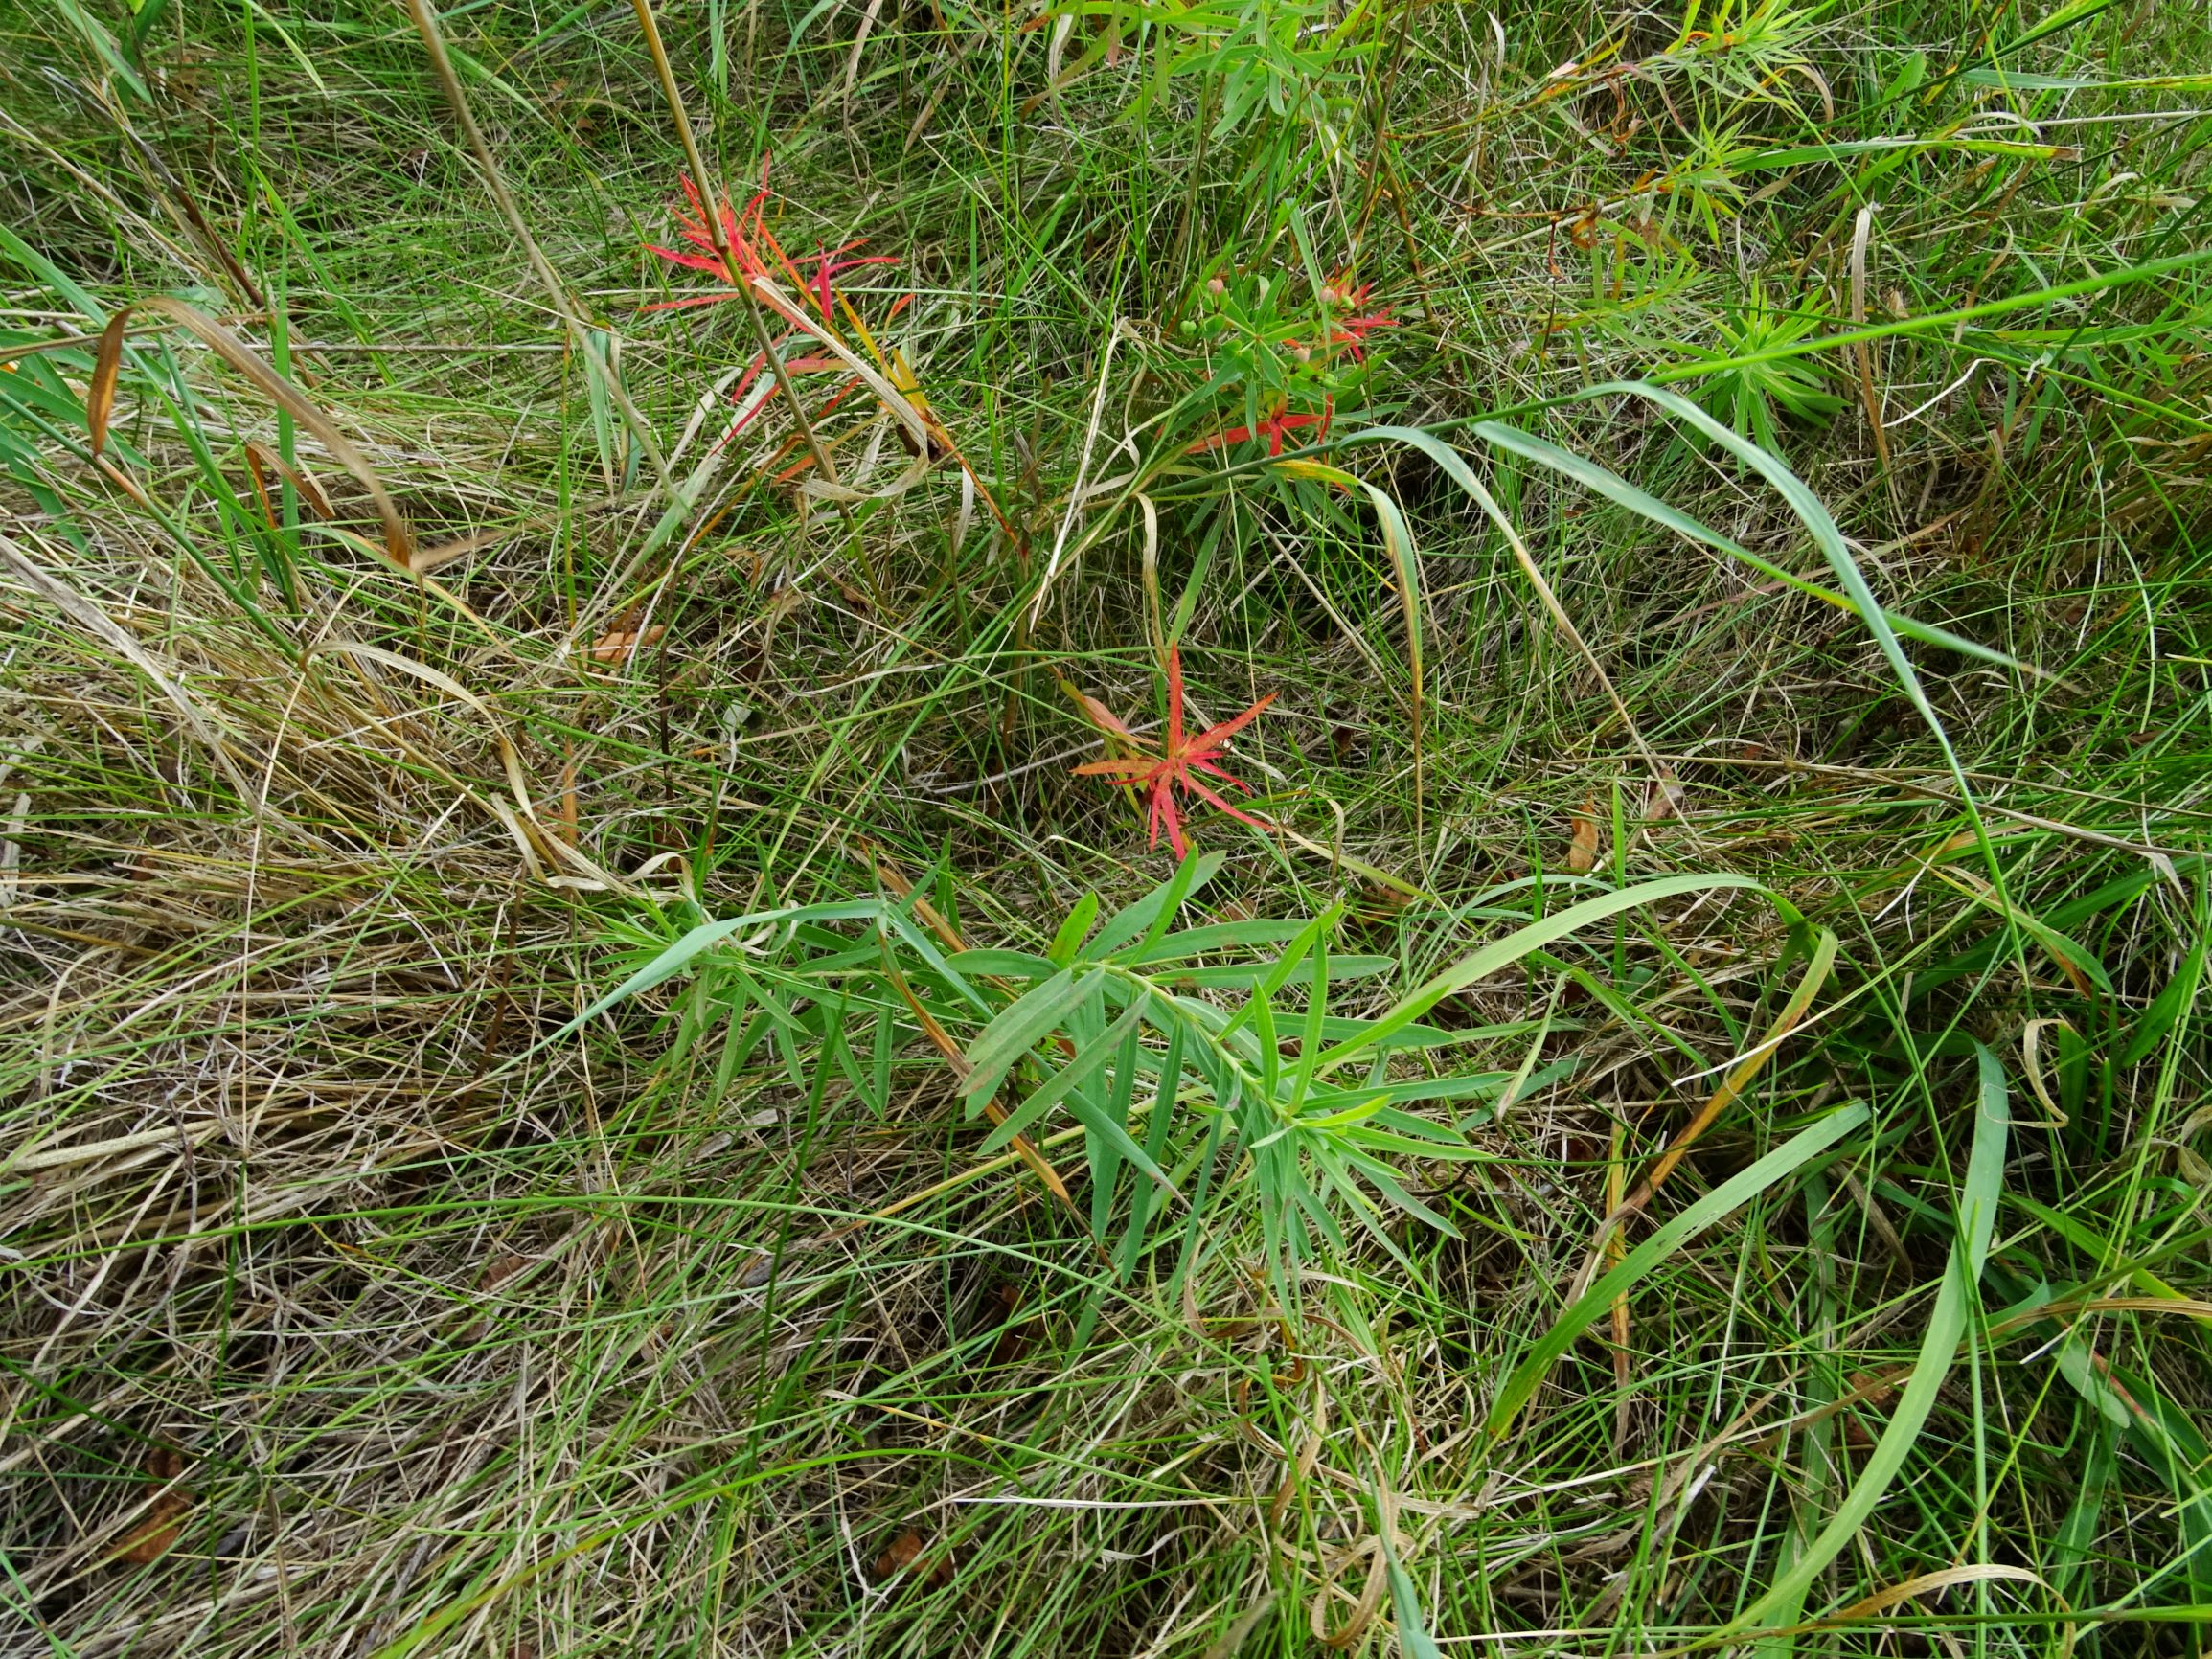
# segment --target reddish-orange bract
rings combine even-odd
[[[1190,738],[1185,735],[1182,717],[1183,685],[1178,648],[1171,647],[1168,653],[1169,701],[1167,744],[1161,757],[1139,755],[1105,759],[1076,766],[1076,774],[1107,777],[1119,783],[1144,787],[1148,795],[1151,846],[1156,846],[1163,824],[1177,858],[1187,855],[1188,849],[1174,794],[1177,785],[1238,820],[1272,832],[1277,827],[1239,809],[1196,776],[1201,770],[1249,793],[1248,786],[1214,763],[1235,733],[1257,717],[1275,698],[1271,693],[1237,716]],[[1124,726],[1122,736],[1135,742]]]

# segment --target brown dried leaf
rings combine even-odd
[[[900,1533],[878,1558],[873,1567],[874,1577],[880,1580],[888,1579],[912,1565],[921,1555],[923,1541],[917,1533],[910,1529]]]
[[[261,503],[265,520],[272,530],[280,529],[280,519],[268,489],[262,460],[263,453],[258,445],[248,443],[244,447],[248,469],[256,493]]]
[[[559,823],[561,835],[572,848],[580,846],[580,807],[576,763],[572,752],[563,763],[560,775],[561,789],[559,806]]]
[[[1060,690],[1098,731],[1109,739],[1109,753],[1112,748],[1112,739],[1118,739],[1132,749],[1141,749],[1146,746],[1106,704],[1086,693],[1062,677],[1058,681]]]
[[[992,1368],[1018,1363],[1026,1354],[1037,1325],[1036,1320],[1021,1321],[1016,1318],[1022,1302],[1022,1290],[1010,1281],[994,1285],[985,1304],[983,1322],[985,1329],[995,1329],[997,1332],[988,1362]]]
[[[804,589],[794,583],[777,590],[770,598],[764,611],[762,638],[760,650],[764,667],[772,660],[774,636],[779,624],[806,602],[807,596]]]
[[[146,1459],[145,1471],[151,1479],[170,1484],[153,1498],[147,1516],[125,1537],[115,1558],[133,1565],[149,1565],[173,1547],[181,1536],[185,1517],[197,1501],[195,1492],[174,1484],[185,1472],[184,1459],[170,1447],[156,1446]]]
[[[259,444],[248,440],[245,449],[250,462],[276,472],[294,489],[312,512],[325,521],[338,516],[323,489],[305,469],[289,466]]]
[[[633,651],[642,650],[658,641],[667,632],[664,625],[654,625],[644,629],[642,635],[624,625],[618,625],[594,643],[589,651],[593,662],[607,666],[619,665],[629,657]]]
[[[158,295],[119,313],[108,327],[114,332],[133,311],[155,311],[185,327],[235,371],[253,383],[267,400],[292,416],[363,486],[385,533],[384,556],[400,570],[414,576],[416,549],[411,529],[362,452],[321,409],[218,322],[180,301]],[[114,350],[120,355],[121,340],[118,333]]]
[[[879,1581],[887,1580],[909,1569],[932,1586],[942,1586],[951,1581],[954,1575],[954,1565],[948,1554],[924,1558],[922,1555],[924,1541],[918,1533],[910,1528],[900,1533],[873,1565],[873,1576]]]
[[[1850,1390],[1869,1408],[1880,1409],[1889,1404],[1897,1393],[1895,1380],[1889,1377],[1866,1373],[1855,1373],[1850,1378]]]
[[[1655,824],[1679,815],[1686,797],[1686,790],[1671,768],[1661,768],[1647,789],[1644,816],[1647,824]]]
[[[1599,848],[1599,832],[1595,810],[1595,799],[1592,793],[1586,794],[1583,805],[1570,818],[1572,832],[1565,862],[1566,871],[1576,874],[1587,873],[1596,865]]]
[[[121,355],[129,312],[127,307],[113,315],[103,330],[97,353],[95,370],[86,397],[86,412],[93,459],[98,460],[104,447],[116,396]]]
[[[480,1292],[491,1290],[531,1263],[530,1258],[512,1252],[507,1252],[496,1258],[484,1268],[477,1281],[476,1289]]]

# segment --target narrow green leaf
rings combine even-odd
[[[1419,1602],[1417,1589],[1407,1570],[1398,1557],[1389,1525],[1384,1525],[1379,1534],[1385,1560],[1400,1649],[1404,1659],[1444,1659],[1441,1648],[1428,1632]]]
[[[1094,1134],[1086,1137],[1085,1148],[1089,1161],[1092,1185],[1092,1237],[1104,1240],[1119,1176],[1121,1158],[1118,1147],[1110,1137]],[[1125,1016],[1122,1024],[1127,1027],[1109,1077],[1102,1113],[1109,1122],[1126,1125],[1137,1073],[1136,1058],[1139,1046],[1139,1023]],[[1132,1005],[1132,1013],[1142,1005]]]
[[[1928,699],[1888,620],[1828,510],[1815,493],[1783,461],[1718,420],[1683,396],[1645,382],[1617,382],[1593,389],[1593,395],[1615,393],[1640,398],[1660,407],[1722,445],[1768,480],[1807,529],[1886,660],[1894,676],[1950,758],[1951,751],[1948,734]]]
[[[1159,1069],[1160,1081],[1151,1111],[1145,1146],[1146,1156],[1154,1167],[1160,1167],[1165,1155],[1180,1084],[1185,1029],[1179,1020],[1169,1027],[1167,1051]],[[1132,1193],[1130,1215],[1116,1262],[1116,1279],[1126,1281],[1133,1270],[1142,1249],[1157,1189],[1152,1184],[1138,1184]]]

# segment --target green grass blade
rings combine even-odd
[[[1603,1275],[1562,1315],[1509,1376],[1486,1419],[1486,1430],[1494,1437],[1505,1435],[1518,1412],[1577,1337],[1609,1308],[1613,1302],[1683,1243],[1803,1166],[1868,1120],[1869,1109],[1853,1102],[1800,1132],[1692,1204],[1639,1244],[1626,1259]]]
[[[1946,753],[1951,755],[1950,741],[1896,634],[1825,504],[1782,460],[1715,419],[1685,397],[1646,382],[1615,382],[1591,389],[1591,397],[1617,393],[1649,400],[1716,443],[1767,479],[1812,534],[1815,544],[1874,639],[1891,671]]]
[[[1728,1625],[1734,1633],[1775,1624],[1778,1611],[1802,1606],[1806,1591],[1860,1531],[1908,1460],[1965,1336],[2001,1196],[2010,1117],[2008,1093],[2001,1066],[1989,1049],[1978,1044],[1973,1140],[1959,1203],[1958,1233],[1913,1371],[1876,1446],[1861,1466],[1859,1479],[1832,1517],[1790,1566],[1760,1599]]]
[[[1837,608],[1857,610],[1854,601],[1789,571],[1693,517],[1630,484],[1609,468],[1512,426],[1484,420],[1471,429],[1493,445],[1552,469],[1669,531],[1724,553],[1803,595]],[[1884,608],[1881,614],[1897,633],[2021,672],[2040,672],[2000,650]]]
[[[1689,894],[1727,889],[1756,889],[1761,885],[1749,876],[1723,874],[1666,877],[1594,898],[1520,927],[1507,937],[1474,952],[1416,989],[1358,1035],[1326,1050],[1314,1063],[1314,1076],[1320,1076],[1373,1047],[1413,1023],[1442,1000],[1531,953],[1587,925],[1637,907]]]

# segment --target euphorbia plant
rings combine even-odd
[[[1296,1307],[1300,1262],[1345,1248],[1350,1224],[1396,1254],[1404,1220],[1454,1231],[1422,1194],[1424,1166],[1484,1155],[1467,1137],[1509,1090],[1521,1101],[1577,1069],[1573,1054],[1533,1069],[1481,1063],[1498,1029],[1429,1022],[1432,1010],[1493,974],[1647,906],[1757,885],[1741,875],[1674,875],[1543,910],[1381,1006],[1366,987],[1348,998],[1340,988],[1390,974],[1396,959],[1335,950],[1343,904],[1313,917],[1213,920],[1184,913],[1224,864],[1215,852],[1186,857],[1165,884],[1104,918],[1096,894],[1080,900],[1042,948],[955,948],[919,898],[930,882],[900,882],[905,893],[771,908],[714,920],[689,903],[636,917],[623,928],[631,971],[533,1052],[563,1041],[620,1004],[683,975],[696,982],[672,1007],[673,1061],[719,1036],[721,1075],[784,1072],[795,1098],[822,1099],[825,1067],[876,1115],[893,1111],[892,1065],[922,1037],[953,1065],[969,1115],[996,1117],[977,1151],[1050,1147],[1061,1114],[1081,1130],[1090,1176],[1088,1229],[1125,1280],[1152,1246],[1193,1237],[1212,1203],[1257,1213],[1281,1306]]]
[[[1266,440],[1270,456],[1280,455],[1293,433],[1306,432],[1298,443],[1326,440],[1339,396],[1357,395],[1374,334],[1398,325],[1388,307],[1364,310],[1373,284],[1355,284],[1348,272],[1310,282],[1300,293],[1290,278],[1247,273],[1213,276],[1200,286],[1177,333],[1203,353],[1207,389],[1218,395],[1241,394],[1245,420],[1190,443],[1186,452],[1196,454],[1257,440]]]
[[[1272,832],[1276,827],[1238,808],[1195,775],[1202,771],[1248,793],[1248,786],[1214,762],[1225,753],[1229,739],[1260,715],[1274,699],[1274,693],[1261,698],[1243,712],[1198,734],[1186,736],[1182,717],[1183,685],[1178,648],[1171,646],[1167,652],[1168,694],[1168,735],[1164,752],[1156,757],[1144,752],[1146,743],[1094,699],[1083,698],[1086,712],[1135,752],[1083,763],[1073,769],[1079,775],[1108,777],[1123,784],[1143,787],[1148,801],[1150,846],[1155,847],[1163,825],[1178,860],[1189,854],[1174,792],[1178,787],[1243,822]]]
[[[896,256],[878,255],[840,258],[863,243],[856,240],[814,255],[815,274],[810,278],[790,259],[765,223],[765,206],[770,193],[764,163],[762,186],[741,216],[724,200],[718,207],[722,242],[731,257],[726,261],[708,220],[705,205],[692,180],[681,181],[692,214],[677,213],[680,235],[698,251],[687,252],[648,243],[646,249],[671,263],[716,276],[730,291],[687,297],[648,307],[649,310],[693,307],[739,298],[744,286],[793,326],[814,331],[812,324],[772,285],[779,280],[814,298],[822,325],[833,329],[832,279],[836,273],[858,266],[899,263]]]
[[[891,255],[853,255],[861,242],[852,241],[801,258],[813,267],[810,274],[789,256],[766,225],[767,168],[764,161],[761,186],[741,215],[724,199],[710,212],[696,186],[687,178],[681,184],[690,212],[677,209],[678,232],[695,252],[647,243],[647,250],[671,263],[719,279],[724,289],[656,303],[647,310],[686,308],[741,299],[757,304],[762,319],[772,313],[786,328],[757,353],[729,397],[743,411],[731,431],[741,430],[764,406],[766,388],[759,378],[796,338],[817,341],[824,352],[783,358],[777,377],[846,369],[852,375],[813,418],[823,419],[862,384],[907,420],[917,449],[925,450],[938,434],[927,429],[930,417],[911,389],[913,376],[894,351],[888,360],[850,301],[832,287],[836,275],[858,267],[901,262]],[[837,324],[840,312],[876,367],[857,354]],[[892,307],[894,318],[911,300],[907,295]]]

